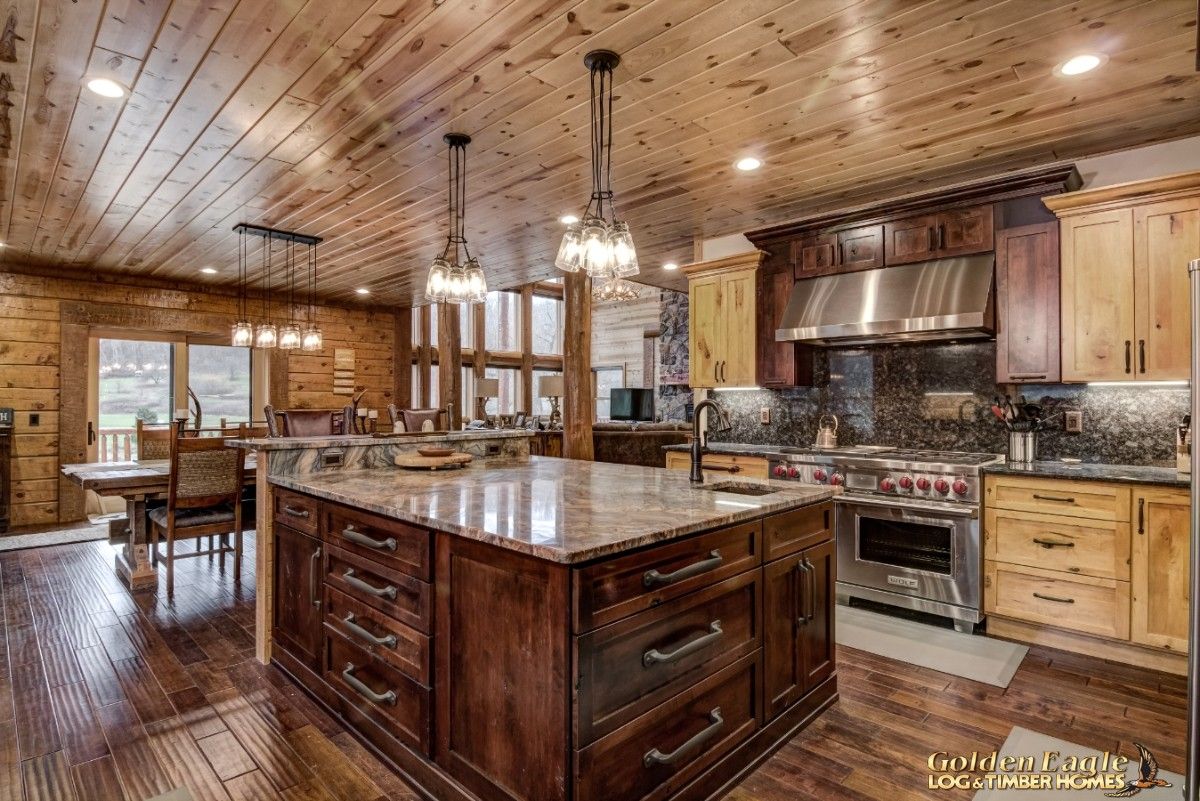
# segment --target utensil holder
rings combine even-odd
[[[1011,431],[1009,435],[1008,455],[1007,459],[1009,463],[1030,464],[1037,460],[1037,448],[1038,432],[1034,431],[1025,432]]]

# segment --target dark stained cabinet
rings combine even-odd
[[[990,251],[994,246],[994,210],[991,204],[975,206],[910,217],[885,223],[885,262],[890,266]]]
[[[935,214],[907,218],[891,222],[885,223],[885,264],[895,265],[923,261],[933,258],[936,247],[936,232],[937,219]]]
[[[768,260],[759,270],[757,278],[756,319],[756,382],[758,386],[775,388],[797,386],[811,386],[813,379],[813,360],[810,348],[793,342],[776,342],[774,333],[780,327],[795,281],[790,265]]]
[[[872,225],[835,232],[816,234],[796,239],[792,245],[792,262],[795,278],[799,280],[833,274],[873,269],[884,266],[884,229],[882,225]]]
[[[838,241],[836,234],[819,234],[797,240],[792,244],[794,272],[797,279],[805,279],[834,273],[838,271],[837,249]]]
[[[319,668],[319,657],[321,652],[323,548],[321,541],[275,521],[273,534],[275,554],[273,636],[274,644],[315,672]]]
[[[1055,221],[1003,230],[996,234],[997,346],[997,384],[1029,382],[1054,383],[1060,381],[1060,304],[1059,222]]]

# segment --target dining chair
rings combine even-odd
[[[139,418],[135,425],[137,452],[137,461],[164,460],[170,458],[170,442],[172,438],[173,425],[165,425],[147,424]]]
[[[226,447],[225,437],[175,437],[170,439],[170,471],[167,505],[150,511],[152,558],[156,566],[161,556],[166,561],[167,593],[173,593],[174,564],[175,558],[188,558],[217,554],[223,571],[226,552],[234,553],[234,581],[240,581],[243,541],[243,519],[242,496],[245,455],[244,449]],[[195,538],[196,551],[176,556],[175,541],[180,537]],[[158,545],[160,537],[166,539],[166,553],[160,555]],[[200,551],[201,537],[210,536],[208,549]],[[228,544],[229,533],[235,535],[232,549]],[[220,536],[215,547],[211,538],[214,534]]]
[[[281,435],[285,437],[306,437],[339,435],[343,434],[344,410],[289,409],[291,410],[277,410],[281,423]]]

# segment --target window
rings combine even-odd
[[[514,414],[520,409],[520,400],[521,372],[519,368],[504,368],[488,367],[485,372],[486,378],[499,378],[499,398],[488,402],[487,409],[489,414]]]
[[[596,414],[597,420],[610,420],[610,389],[624,388],[625,376],[623,367],[598,367],[593,369],[593,379]]]
[[[552,409],[551,402],[548,398],[540,397],[539,383],[539,379],[546,376],[558,375],[562,375],[561,371],[541,370],[533,370],[533,386],[534,396],[532,404],[532,414],[536,416],[548,417]],[[560,399],[560,411],[561,409],[561,397]]]
[[[459,308],[460,330],[460,348],[473,348],[472,336],[474,311],[472,305],[464,305]],[[429,340],[431,345],[437,347],[439,339],[438,319],[441,308],[441,304],[430,304],[430,333]],[[414,345],[419,343],[420,327],[420,314],[419,309],[414,309]]]
[[[170,342],[108,339],[100,339],[99,344],[99,413],[98,428],[102,431],[110,430],[125,431],[134,429],[139,419],[148,424],[168,424],[172,419],[174,406],[173,379],[174,347]]]
[[[461,404],[462,417],[464,424],[476,418],[476,405],[474,395],[475,384],[473,367],[465,365],[462,369],[462,389]]]
[[[485,309],[486,329],[485,343],[488,351],[517,351],[521,350],[520,331],[521,327],[520,312],[520,294],[512,292],[488,292]]]
[[[430,371],[430,408],[439,408],[439,393],[440,389],[439,382],[439,368],[438,364],[432,364]]]
[[[562,355],[563,350],[564,321],[563,316],[563,301],[556,298],[534,295],[532,299],[532,352],[538,354]]]
[[[200,401],[205,425],[216,426],[222,418],[227,422],[249,422],[251,418],[251,349],[220,345],[189,344],[188,349],[188,385]]]

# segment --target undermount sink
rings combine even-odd
[[[777,489],[753,483],[728,481],[715,484],[700,485],[695,488],[711,491],[749,496],[761,496],[776,493]]]

